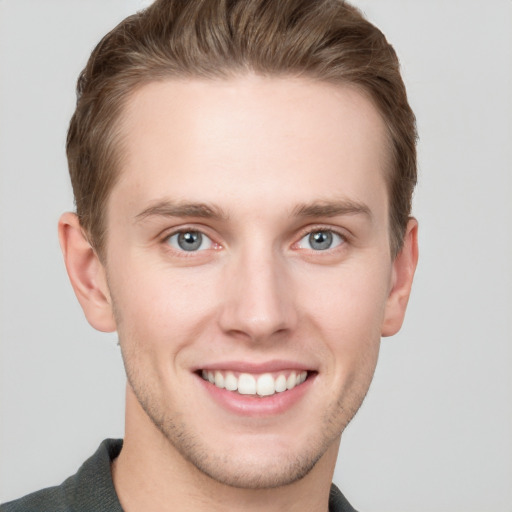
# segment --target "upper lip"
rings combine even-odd
[[[227,371],[240,372],[255,374],[259,374],[289,370],[310,371],[314,370],[311,365],[289,360],[272,360],[264,362],[232,361],[224,361],[212,363],[207,363],[195,369],[195,371],[204,370],[208,370],[213,371],[217,370],[221,371],[223,370]]]

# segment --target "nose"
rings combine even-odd
[[[223,332],[241,339],[254,342],[262,342],[293,331],[297,323],[298,317],[295,301],[293,283],[282,257],[273,254],[269,251],[251,251],[237,258],[226,268],[225,280],[221,292],[224,298],[220,315],[220,326]]]

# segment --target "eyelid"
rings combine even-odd
[[[211,230],[206,226],[201,224],[192,223],[188,224],[181,224],[163,229],[157,237],[164,241],[173,235],[180,233],[193,232],[199,232],[203,235],[213,240],[214,238],[210,232]]]
[[[313,233],[320,232],[329,232],[334,234],[338,236],[342,239],[342,243],[332,248],[326,249],[322,251],[310,249],[305,249],[306,250],[310,250],[316,252],[329,252],[335,250],[339,247],[344,245],[350,241],[350,236],[346,232],[340,228],[336,228],[331,226],[321,225],[316,225],[312,226],[308,226],[304,228],[300,231],[298,235],[298,240],[291,246],[294,248],[304,249],[305,248],[297,247],[301,240]]]
[[[161,243],[165,246],[166,250],[171,251],[178,255],[188,257],[209,250],[218,250],[222,247],[208,231],[205,227],[191,224],[192,225],[182,225],[165,230],[159,237]],[[186,233],[188,232],[197,232],[208,239],[211,243],[211,246],[206,249],[204,249],[193,251],[188,251],[171,246],[169,242],[170,238],[181,233]]]
[[[198,251],[188,251],[176,249],[169,245],[168,241],[171,237],[180,233],[185,233],[189,231],[195,231],[200,233],[211,241],[212,245],[211,249],[217,250],[223,247],[219,242],[217,242],[215,237],[208,233],[210,230],[203,225],[192,224],[188,225],[182,225],[167,229],[159,236],[160,242],[167,246],[168,249],[185,256],[189,256],[199,252],[203,252],[205,249]],[[298,243],[305,237],[313,233],[322,231],[326,232],[330,232],[340,237],[344,243],[340,245],[350,242],[351,236],[346,230],[341,228],[323,224],[317,224],[313,225],[309,225],[301,229],[296,237],[296,241],[292,244],[292,248],[297,248]],[[339,245],[331,249],[326,249],[323,252],[328,252],[336,249]],[[323,251],[313,251],[316,252],[321,252]]]
[[[200,252],[206,250],[211,249],[214,243],[211,238],[201,232],[189,230],[184,232],[177,232],[170,235],[166,240],[169,245],[175,250],[179,252],[185,252],[189,253],[196,252]],[[197,233],[200,237],[200,244],[198,248],[191,250],[184,249],[179,246],[179,236],[185,233]],[[176,240],[173,239],[176,238]]]

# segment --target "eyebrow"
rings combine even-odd
[[[227,220],[228,216],[224,211],[217,206],[205,203],[174,202],[167,200],[161,200],[154,203],[135,216],[136,222],[144,220],[150,217],[196,217],[210,219]]]
[[[195,217],[225,221],[230,217],[222,209],[217,206],[205,203],[174,202],[169,200],[159,200],[151,205],[135,216],[136,223],[151,217]],[[334,201],[324,201],[300,204],[295,207],[292,212],[292,216],[305,218],[322,217],[331,217],[347,215],[364,215],[371,219],[372,215],[370,208],[363,203],[347,200],[338,200]]]
[[[292,214],[298,217],[332,217],[346,215],[362,215],[367,216],[371,221],[372,217],[372,213],[369,207],[363,203],[350,200],[337,200],[333,201],[324,201],[305,204],[301,204],[295,207]]]

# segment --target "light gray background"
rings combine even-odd
[[[355,2],[384,31],[399,53],[413,108],[417,113],[420,136],[420,182],[415,201],[415,213],[420,221],[421,258],[407,319],[401,334],[384,340],[378,369],[366,403],[344,434],[335,480],[358,509],[369,512],[489,512],[512,511],[512,206],[512,2],[508,0],[429,0],[360,0]],[[140,0],[0,0],[0,287],[1,383],[0,502],[58,482],[71,474],[105,437],[123,436],[124,376],[115,336],[97,333],[87,325],[67,280],[57,240],[56,224],[60,213],[73,207],[64,154],[65,131],[74,105],[74,82],[94,44],[109,28],[142,5]]]

